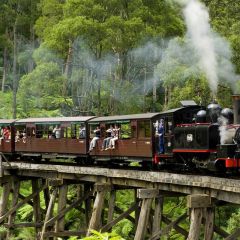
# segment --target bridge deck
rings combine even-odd
[[[79,181],[102,182],[109,182],[115,185],[136,187],[137,188],[156,188],[164,192],[171,192],[181,194],[207,194],[214,198],[228,202],[238,204],[240,204],[240,179],[235,179],[215,177],[209,176],[193,175],[179,174],[163,172],[147,171],[133,170],[113,169],[94,167],[67,166],[63,165],[59,165],[37,164],[29,163],[11,162],[11,166],[13,169],[13,173],[7,163],[2,163],[6,173],[15,174],[19,176],[54,178],[60,178]]]

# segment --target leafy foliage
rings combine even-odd
[[[61,86],[64,79],[57,64],[53,63],[43,63],[37,66],[30,74],[23,76],[20,86],[20,91],[19,98],[20,104],[22,101],[22,113],[21,117],[33,115],[31,116],[37,116],[48,115],[59,115],[59,109],[64,102],[64,98],[61,97]]]

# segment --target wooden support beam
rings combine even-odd
[[[235,229],[235,232],[231,234],[227,237],[226,236],[225,240],[235,240],[240,238],[238,238],[240,235],[240,229],[239,227],[236,231]]]
[[[40,240],[44,240],[45,239],[44,235],[47,227],[47,224],[46,224],[49,218],[51,218],[52,214],[53,214],[53,210],[55,201],[57,194],[57,190],[59,190],[55,187],[54,186],[53,191],[51,195],[50,200],[47,210],[47,212],[45,218],[44,224],[42,230],[42,232],[40,234]]]
[[[46,226],[51,226],[59,219],[60,219],[68,212],[73,208],[74,208],[78,205],[82,205],[80,204],[85,200],[91,195],[92,195],[92,191],[90,191],[90,192],[86,194],[83,198],[75,200],[71,205],[66,208],[64,208],[60,213],[59,211],[58,215],[48,220],[47,219]]]
[[[91,235],[91,230],[99,230],[101,224],[100,224],[102,213],[103,208],[104,204],[104,198],[107,191],[111,191],[112,190],[112,186],[109,184],[103,183],[105,184],[95,184],[94,188],[97,193],[94,203],[92,214],[89,225],[87,233],[87,237]]]
[[[212,207],[208,208],[206,208],[205,215],[205,223],[204,236],[204,240],[212,240],[214,231],[213,229],[214,227],[214,210],[216,210]]]
[[[3,227],[15,229],[18,228],[25,228],[32,227],[39,228],[43,226],[43,225],[42,221],[40,224],[40,222],[38,223],[26,222],[24,223],[25,222],[19,223],[7,224],[9,223],[2,224],[5,226]]]
[[[213,229],[215,230],[213,231],[222,237],[226,238],[227,236],[228,238],[229,234],[219,227],[215,225],[214,225]]]
[[[191,195],[188,195],[187,198],[187,207],[190,208],[204,208],[211,207],[211,197],[209,195],[203,194],[195,194]]]
[[[59,187],[58,207],[58,214],[62,212],[61,211],[65,209],[66,208],[67,198],[67,194],[68,188],[67,184],[65,184]],[[65,231],[64,230],[64,226],[65,224],[64,219],[65,221],[64,216],[64,214],[62,217],[56,220],[55,232]]]
[[[141,209],[139,205],[138,205],[137,209],[135,211],[135,226],[139,225],[138,224],[138,222],[140,214],[140,209]],[[135,203],[139,203],[139,197],[138,199],[137,189],[134,189],[134,195]]]
[[[157,189],[152,188],[154,189],[149,188],[151,189],[138,189],[137,192],[137,197],[140,199],[147,199],[156,198],[158,196],[159,192],[159,190]]]
[[[46,209],[48,205],[49,205],[50,199],[50,194],[48,186],[47,188],[46,188],[43,190],[45,203]],[[48,185],[47,180],[46,179],[42,179],[42,184],[44,185]],[[48,209],[44,210],[47,211],[47,210]]]
[[[191,195],[188,195],[187,198],[187,205],[190,209],[191,213],[190,222],[191,220],[189,233],[188,237],[188,240],[198,240],[200,235],[201,225],[202,221],[203,213],[204,208],[211,207],[211,199],[209,195],[203,194],[195,194]]]
[[[18,201],[18,197],[20,188],[20,183],[19,179],[15,178],[14,179],[12,183],[12,186],[13,190],[12,199],[11,208],[13,208],[17,205]],[[10,213],[8,217],[8,224],[10,225],[14,222],[16,214],[16,212],[14,211]],[[8,240],[10,237],[10,231],[8,231],[7,238]]]
[[[7,211],[7,206],[9,198],[11,187],[11,181],[8,182],[3,184],[2,195],[1,194],[0,207],[0,217],[2,217]]]
[[[23,195],[19,193],[18,197],[20,197],[18,198],[22,200],[25,199],[25,195],[24,197]],[[32,206],[33,208],[33,204],[34,205],[32,200],[30,200],[26,203]],[[42,208],[40,208],[41,212],[41,214],[46,213],[46,210]],[[10,192],[13,193],[13,191],[11,188]]]
[[[7,158],[3,153],[0,153],[1,156],[1,162],[3,162],[3,159],[5,160],[8,166],[8,167],[12,168],[12,166],[11,165]],[[2,164],[2,163],[1,164]]]
[[[159,197],[155,198],[155,205],[153,221],[152,230],[152,235],[153,237],[155,233],[159,232],[162,219],[163,203],[163,197],[161,196],[157,196]]]
[[[34,197],[33,198],[33,215],[34,223],[37,223],[42,221],[41,214],[42,216],[42,213],[40,205],[40,195],[38,194]],[[39,179],[32,179],[32,193],[37,192],[39,189]],[[40,227],[36,225],[35,229],[36,233],[40,232]]]
[[[90,197],[88,198],[84,201],[85,213],[85,221],[87,226],[89,225],[91,213],[92,200]],[[88,192],[92,190],[93,189],[93,185],[88,183],[84,184],[84,195]]]
[[[116,212],[117,213],[121,215],[121,214],[125,212],[122,210],[122,209],[115,205],[114,209]],[[133,223],[134,225],[135,223],[135,218],[131,217],[133,216],[128,215],[127,217],[126,215],[126,219],[127,219]],[[139,202],[135,202],[137,203],[137,209],[139,209]],[[136,210],[135,211],[136,213]]]
[[[175,223],[172,227],[179,233],[182,234],[186,239],[188,236],[188,232],[177,224]],[[166,216],[162,215],[162,221],[168,225],[171,223],[171,219],[170,221]]]
[[[108,213],[107,223],[111,222],[113,220],[114,208],[115,206],[116,192],[117,191],[113,190],[110,192],[109,204]]]
[[[138,189],[137,194],[138,198],[142,198],[143,199],[142,201],[141,210],[137,227],[134,240],[143,240],[144,238],[147,227],[150,212],[153,199],[154,198],[158,196],[159,190],[157,189]]]
[[[117,223],[128,216],[131,213],[136,210],[137,207],[138,209],[138,204],[140,203],[136,202],[138,203],[134,203],[128,210],[124,212],[119,216],[115,219],[108,223],[104,226],[101,229],[102,232],[104,232],[108,231]]]
[[[149,240],[156,240],[160,238],[160,237],[169,233],[174,226],[176,226],[188,216],[187,213],[185,213],[178,218],[172,222],[162,230],[160,230],[152,236]]]
[[[201,226],[202,218],[203,215],[202,208],[195,208],[191,209],[191,215],[190,222],[191,220],[189,234],[187,240],[197,240],[199,239]]]
[[[82,230],[80,231],[70,231],[54,232],[45,232],[43,236],[44,238],[45,239],[51,237],[69,237],[76,236],[80,237],[86,235],[86,230]]]
[[[52,187],[56,186],[60,186],[63,185],[63,179],[61,178],[50,178],[48,179],[47,180],[47,184]]]
[[[31,199],[48,186],[44,186],[39,189],[39,190],[32,194],[27,197],[16,205],[3,215],[0,218],[0,223],[2,223],[8,216],[14,212],[19,208],[25,204]]]

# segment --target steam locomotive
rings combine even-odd
[[[51,164],[51,159],[72,159],[80,164],[115,164],[128,165],[134,162],[138,162],[140,166],[153,168],[186,170],[201,169],[220,172],[238,172],[240,165],[240,151],[239,149],[240,139],[240,95],[233,95],[234,111],[227,108],[223,109],[216,103],[209,104],[207,107],[199,106],[193,101],[181,101],[181,107],[158,113],[151,113],[101,117],[89,116],[69,117],[47,118],[31,118],[16,120],[8,120],[4,119],[0,120],[0,124],[2,136],[0,139],[0,153],[5,159],[17,161],[45,161]],[[101,147],[103,141],[106,136],[106,130],[112,125],[117,125],[119,129],[119,137],[116,143],[116,148],[102,151]],[[98,126],[100,129],[100,137],[94,150],[89,152],[89,145],[94,135],[94,129]],[[54,136],[53,129],[58,126],[59,132],[58,137]],[[84,128],[84,135],[80,135],[79,130]],[[8,136],[3,132],[9,130]]]

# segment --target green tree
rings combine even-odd
[[[32,72],[27,75],[23,76],[21,80],[20,85],[19,101],[22,108],[20,114],[19,112],[19,117],[36,116],[55,116],[60,115],[61,104],[66,100],[62,96],[62,84],[64,80],[58,65],[52,62],[44,63],[37,66]]]
[[[90,52],[92,60],[91,70],[93,84],[91,89],[95,99],[92,105],[95,112],[101,113],[104,106],[104,96],[109,95],[111,100],[107,105],[114,109],[118,102],[112,100],[116,98],[115,93],[121,85],[124,80],[130,82],[128,73],[129,69],[129,62],[130,58],[129,53],[133,48],[153,37],[159,36],[163,37],[167,37],[178,34],[182,34],[184,29],[180,15],[179,7],[172,4],[167,1],[143,1],[139,0],[129,1],[123,1],[71,0],[65,2],[53,1],[49,2],[42,0],[40,7],[44,16],[39,18],[36,24],[36,29],[40,36],[49,47],[56,50],[64,59],[64,73],[67,81],[63,83],[64,96],[73,95],[71,86],[72,82],[69,81],[76,72],[73,68],[80,68],[75,63],[76,50],[81,49],[77,53],[78,57],[83,57],[84,53],[79,45],[75,44],[75,40],[80,37],[81,39],[80,44],[84,43],[84,45]],[[102,61],[108,53],[113,54],[113,59],[116,63],[109,72],[108,76],[99,74],[99,67],[94,67],[95,61]],[[108,91],[106,95],[103,87],[107,80],[109,80]],[[42,28],[49,19],[49,24],[46,29]],[[53,6],[57,8],[56,14],[51,11]],[[85,78],[88,74],[84,74],[81,78]],[[82,60],[80,64],[86,64]],[[74,98],[72,102],[77,102]]]

